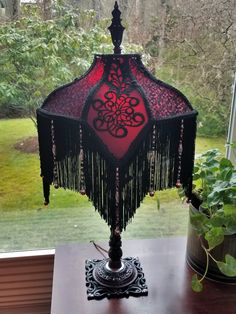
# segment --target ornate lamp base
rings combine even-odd
[[[116,297],[124,297],[135,296],[135,297],[147,295],[148,291],[145,278],[138,258],[127,257],[121,260],[121,264],[122,266],[118,269],[111,269],[109,266],[109,259],[97,260],[87,260],[85,264],[87,293],[88,300],[95,299],[101,299],[105,297],[109,298]]]

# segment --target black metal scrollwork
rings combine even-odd
[[[135,297],[148,295],[148,290],[142,269],[138,258],[126,257],[128,258],[121,259],[124,265],[122,269],[117,272],[113,272],[106,268],[107,260],[87,260],[85,264],[87,293],[88,300],[97,299],[97,300],[101,299],[105,297],[109,298],[116,297],[126,297],[133,296]]]

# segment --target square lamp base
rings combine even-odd
[[[114,270],[109,267],[109,259],[97,260],[99,259],[86,260],[85,265],[86,276],[87,296],[88,300],[96,299],[98,300],[106,297],[109,298],[119,298],[132,296],[137,297],[142,296],[146,296],[148,293],[148,291],[145,278],[138,258],[129,257],[123,259],[121,268]]]

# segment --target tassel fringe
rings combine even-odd
[[[49,203],[49,186],[53,183],[55,187],[61,187],[79,192],[87,195],[104,220],[113,228],[118,226],[122,232],[134,215],[141,202],[147,194],[153,195],[155,191],[175,187],[179,180],[189,196],[191,195],[196,127],[196,116],[181,118],[176,118],[154,122],[151,130],[140,143],[139,147],[125,164],[121,166],[107,159],[100,149],[93,134],[78,121],[57,117],[53,119],[49,116],[38,113],[38,127],[41,167],[41,174],[43,178],[45,203]]]

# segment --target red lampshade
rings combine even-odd
[[[47,98],[41,108],[37,112],[41,165],[44,186],[45,202],[49,203],[49,185],[71,189],[87,195],[101,215],[112,227],[119,225],[120,229],[124,228],[148,192],[152,195],[154,191],[173,187],[182,184],[187,194],[191,194],[192,173],[194,156],[194,144],[196,132],[196,112],[182,93],[152,76],[144,66],[139,55],[96,55],[93,64],[87,73],[79,79],[52,92]]]

